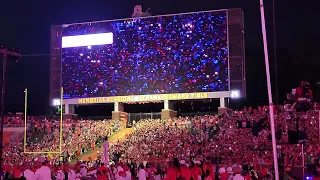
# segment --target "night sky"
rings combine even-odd
[[[259,0],[227,0],[219,1],[199,0],[195,1],[185,0],[170,0],[152,1],[138,0],[126,1],[122,0],[112,1],[92,0],[94,1],[75,0],[61,1],[63,0],[47,1],[34,0],[28,1],[13,0],[1,2],[0,18],[0,45],[9,48],[20,49],[23,56],[17,63],[13,57],[8,64],[6,112],[23,112],[24,88],[28,88],[29,94],[29,106],[30,114],[38,115],[48,113],[49,98],[50,38],[50,26],[69,23],[124,18],[130,17],[135,4],[142,4],[144,9],[151,8],[152,15],[156,15],[228,8],[242,8],[244,12],[246,56],[247,99],[236,103],[238,105],[258,105],[267,104],[267,91],[264,62],[262,38],[260,21]],[[276,22],[278,72],[279,100],[283,101],[285,93],[291,91],[291,88],[298,86],[301,80],[306,80],[310,82],[314,91],[318,91],[315,82],[319,80],[320,64],[318,53],[320,49],[319,43],[318,12],[317,0],[304,1],[290,0],[275,0]],[[274,83],[274,50],[272,16],[272,0],[265,1],[266,22],[272,78]],[[273,90],[276,84],[273,83]]]

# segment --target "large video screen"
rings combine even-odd
[[[62,48],[62,82],[65,98],[96,97],[131,95],[204,92],[228,91],[228,54],[227,21],[226,11],[214,11],[210,12],[193,13],[124,20],[77,24],[64,26],[62,35],[69,38],[69,42],[65,42],[65,47]],[[108,38],[108,43],[101,45],[99,43],[103,37]],[[87,45],[93,42],[97,41],[96,45]],[[93,35],[89,38],[82,35]],[[77,45],[78,39],[83,42]]]

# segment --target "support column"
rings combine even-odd
[[[76,119],[77,117],[77,115],[75,113],[75,105],[71,104],[65,104],[64,106],[64,110],[63,119]]]
[[[226,104],[225,99],[226,98],[222,97],[220,99],[220,107],[218,108],[218,112],[219,114],[223,114],[227,112]]]
[[[225,98],[223,97],[221,98],[220,99],[220,108],[225,108]]]
[[[128,113],[124,112],[124,108],[123,103],[117,102],[115,102],[114,105],[114,111],[112,111],[112,119],[115,120],[120,120],[120,124],[121,128],[126,128],[128,121]]]
[[[124,107],[122,103],[116,102],[114,104],[114,112],[119,112],[120,110],[120,112],[124,111]]]
[[[70,104],[69,106],[70,112],[71,114],[75,114],[75,105],[71,104],[73,105]]]
[[[174,111],[173,102],[168,100],[164,100],[164,109],[162,109],[161,114],[161,119],[166,119],[170,118],[177,117],[177,111]]]
[[[75,105],[71,104],[65,104],[64,109],[64,114],[75,114]]]
[[[69,104],[65,104],[64,107],[64,114],[71,114],[69,113],[70,109],[69,110],[70,105]]]

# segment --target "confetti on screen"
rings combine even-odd
[[[151,94],[205,92],[224,91],[228,91],[228,65],[227,22],[226,11],[197,13],[155,17],[130,20],[125,20],[91,23],[70,25],[63,28],[63,36],[72,36],[103,33],[113,33],[113,43],[111,44],[64,48],[62,50],[62,80],[65,98],[94,97],[98,97],[128,95],[140,95]]]

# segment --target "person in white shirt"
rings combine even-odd
[[[144,169],[144,167],[142,163],[140,166],[140,170],[139,170],[137,175],[138,179],[139,180],[146,180],[147,173],[146,172]]]
[[[132,180],[132,175],[129,168],[125,171],[125,180]]]
[[[79,172],[76,176],[76,180],[81,180],[81,174]]]
[[[233,174],[233,170],[231,166],[229,166],[226,170],[228,174]]]
[[[83,178],[87,177],[87,170],[88,172],[86,165],[85,164],[81,164],[81,168],[80,171],[81,177],[85,177]]]
[[[37,180],[51,180],[51,171],[49,167],[45,165],[47,164],[44,162],[42,162],[42,166],[38,169],[37,169],[35,173],[36,179]]]
[[[115,174],[115,178],[118,178],[120,176],[119,173],[119,172],[123,171],[124,173],[124,170],[121,166],[120,164],[117,164],[116,172],[113,174]]]
[[[23,171],[21,176],[25,177],[26,179],[27,180],[36,180],[36,177],[34,172],[30,170],[32,169],[31,168],[30,164],[27,164],[25,165],[26,167],[25,171]]]
[[[232,165],[232,169],[242,169],[242,166],[236,163]]]
[[[118,180],[125,180],[124,175],[125,177],[125,175],[124,171],[120,171],[118,172],[119,176],[115,179]]]
[[[89,172],[88,171],[88,175],[90,175],[96,177],[97,177],[97,169],[96,169],[94,170],[93,170]]]
[[[218,171],[219,174],[225,173],[226,171],[225,167],[222,165],[220,165],[220,167]]]
[[[233,176],[233,170],[231,166],[229,166],[228,168],[227,166],[226,173],[227,171],[228,180],[232,180]]]
[[[245,180],[245,179],[240,173],[242,172],[240,170],[236,170],[235,173],[235,174],[232,179],[233,180]]]
[[[64,180],[65,179],[65,175],[61,167],[60,167],[58,171],[57,170],[56,180]]]
[[[72,168],[68,170],[68,180],[76,180],[76,173],[75,172]]]

